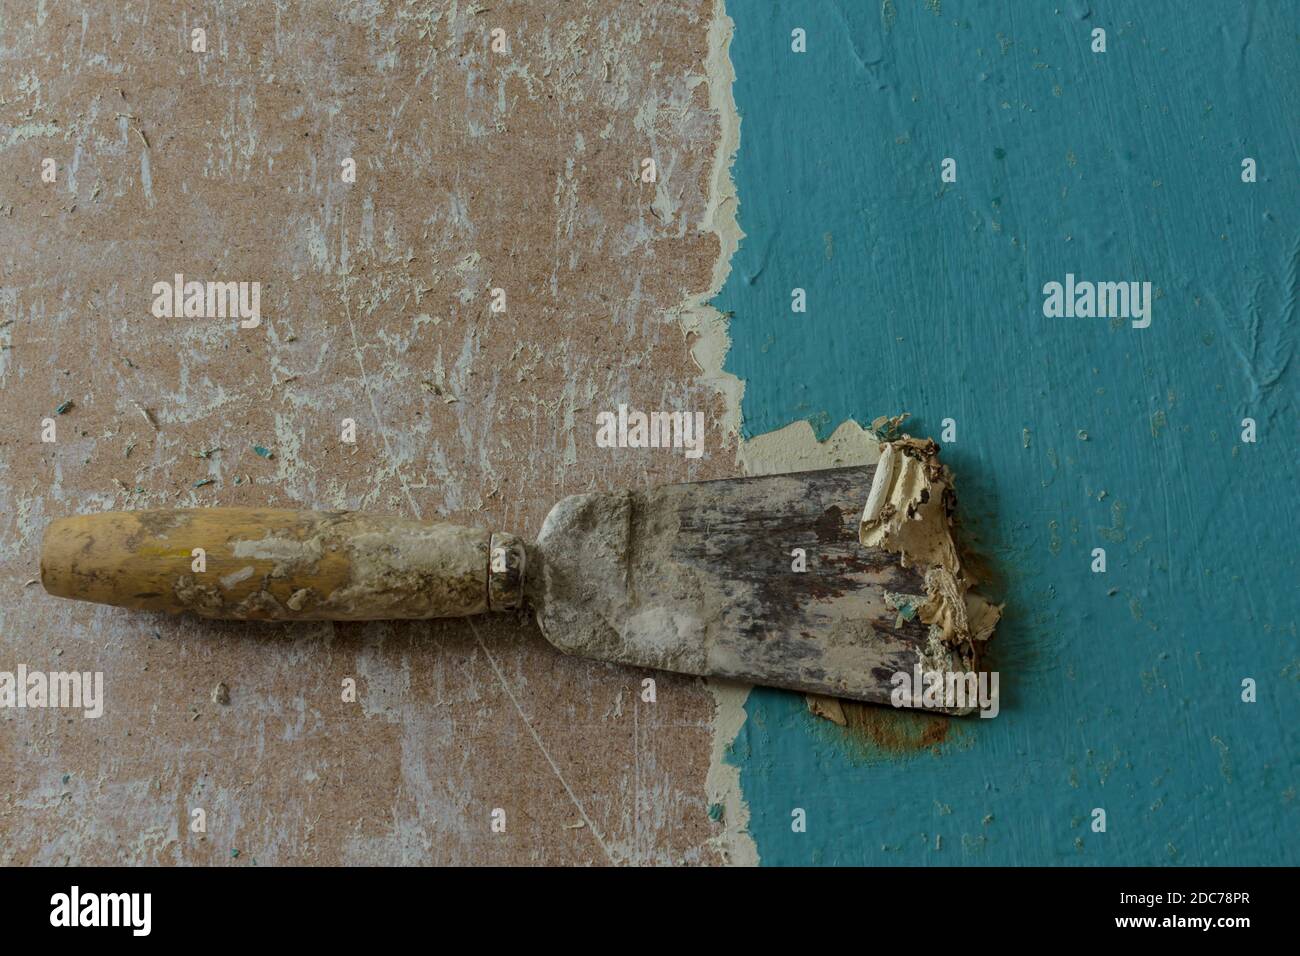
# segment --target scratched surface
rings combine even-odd
[[[107,710],[99,720],[62,710],[0,710],[0,863],[717,862],[704,793],[713,702],[699,681],[660,676],[657,704],[640,701],[642,672],[561,657],[522,621],[298,626],[200,623],[55,600],[34,584],[41,531],[53,517],[118,508],[223,505],[365,509],[535,533],[550,504],[565,494],[723,475],[734,455],[721,431],[710,430],[705,457],[594,448],[594,415],[623,401],[641,409],[700,409],[717,422],[716,397],[697,377],[673,307],[706,288],[718,242],[699,230],[717,127],[702,82],[708,3],[437,4],[25,3],[0,2],[0,341],[0,594],[0,667],[104,672]],[[262,326],[245,330],[229,319],[154,319],[151,286],[178,273],[199,280],[261,282]],[[641,158],[657,159],[659,183],[639,182]],[[507,31],[509,54],[488,49],[494,27]],[[206,810],[207,834],[188,832],[192,809]],[[206,29],[207,53],[188,50],[192,28]],[[506,312],[489,311],[492,287],[507,289]],[[57,443],[39,441],[43,418],[57,419]],[[358,680],[358,703],[340,700],[344,677]],[[357,422],[356,445],[339,440],[344,417]],[[43,158],[57,161],[57,182],[40,181]],[[493,808],[506,810],[506,833],[489,830]],[[356,159],[356,184],[341,181],[341,161]],[[230,687],[226,706],[209,698],[219,681]]]

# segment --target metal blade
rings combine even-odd
[[[885,591],[925,599],[924,583],[915,572],[900,568],[897,555],[860,545],[857,522],[871,486],[873,467],[854,467],[792,474],[675,485],[644,492],[576,495],[556,504],[539,534],[529,594],[545,637],[565,652],[655,669],[726,678],[835,696],[889,704],[893,674],[913,671],[929,629],[918,620],[902,621],[884,599]],[[805,554],[806,571],[794,571],[798,548]]]

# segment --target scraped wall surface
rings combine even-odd
[[[955,439],[942,452],[957,473],[966,535],[1008,605],[990,663],[1002,676],[1002,713],[993,721],[868,713],[840,728],[811,715],[795,695],[756,690],[729,759],[738,765],[759,853],[766,863],[1295,864],[1300,707],[1295,541],[1297,268],[1300,263],[1300,184],[1294,118],[1300,83],[1293,5],[1195,7],[1170,3],[979,4],[901,1],[729,2],[741,136],[734,171],[743,239],[716,307],[731,315],[728,369],[746,381],[742,413],[747,438],[805,419],[825,438],[839,422],[910,411],[909,431],[939,437],[950,419]],[[1046,318],[1042,287],[1070,273],[1082,280],[1152,282],[1150,327],[1107,318]],[[792,312],[792,289],[805,290],[807,312]],[[1243,159],[1256,160],[1257,182],[1243,182]],[[1243,702],[1244,679],[1257,682],[1258,702]],[[1106,572],[1093,573],[1094,548],[1106,549]],[[806,810],[807,832],[794,832],[791,813]],[[942,181],[944,158],[955,159],[956,182]],[[1243,442],[1244,418],[1255,421],[1257,442]],[[1106,31],[1106,52],[1092,52],[1096,28]],[[1095,809],[1106,811],[1106,832],[1094,832]]]
[[[644,673],[562,657],[525,621],[278,626],[202,623],[50,599],[34,581],[43,527],[62,514],[130,508],[229,505],[362,509],[535,533],[551,503],[566,494],[724,475],[734,455],[672,309],[708,288],[718,241],[700,230],[718,130],[703,80],[712,5],[461,3],[30,3],[0,2],[0,581],[0,668],[104,672],[104,716],[6,708],[0,714],[0,863],[716,863],[705,793],[713,699],[699,681],[659,675],[656,703],[642,700]],[[706,455],[594,447],[595,414],[618,406],[707,412]],[[261,281],[261,324],[152,315],[152,286],[179,273],[203,281]],[[56,420],[57,442],[41,442],[43,419]],[[657,181],[642,182],[642,159],[657,161]],[[356,422],[356,444],[342,440],[345,417]],[[343,680],[356,680],[356,701],[342,700]],[[505,310],[492,310],[494,287],[506,290]],[[356,161],[355,183],[343,179],[343,160]]]
[[[1285,5],[1251,5],[1201,20],[1181,4],[732,1],[734,94],[744,121],[734,173],[745,238],[735,256],[706,227],[736,210],[714,160],[730,151],[726,58],[708,47],[725,21],[711,3],[233,5],[0,3],[0,387],[7,412],[0,449],[0,665],[104,670],[110,691],[104,719],[4,712],[0,764],[18,782],[0,798],[0,860],[7,863],[713,862],[746,859],[744,816],[765,862],[1293,863],[1299,679],[1293,521],[1298,203],[1295,138],[1285,107],[1300,100],[1294,28]],[[799,695],[759,691],[712,727],[714,700],[698,681],[659,676],[658,703],[645,705],[638,672],[563,658],[520,622],[272,627],[198,624],[46,600],[32,581],[44,522],[77,510],[219,504],[364,508],[532,531],[561,494],[732,474],[728,429],[739,384],[715,373],[724,337],[696,315],[695,365],[676,319],[723,274],[732,341],[725,368],[744,380],[745,467],[820,467],[860,458],[862,434],[849,423],[819,449],[803,433],[908,410],[914,434],[956,433],[942,453],[958,474],[967,537],[1008,608],[991,663],[1003,674],[1000,717],[962,720],[849,707],[846,729],[810,715]],[[594,415],[618,404],[706,410],[710,431],[705,458],[594,449]],[[180,271],[193,278],[261,279],[263,326],[253,337],[229,323],[152,319],[150,286]],[[1087,280],[1153,282],[1152,325],[1042,315],[1042,285],[1070,273]],[[494,60],[488,31],[500,26],[511,53]],[[343,416],[359,423],[356,447],[338,438]],[[39,422],[53,415],[61,440],[42,444]],[[358,679],[358,703],[338,699],[342,678]],[[210,46],[200,58],[186,44],[199,25]],[[189,830],[193,808],[208,810],[207,834]],[[658,160],[658,183],[638,179],[646,156]],[[344,157],[358,159],[357,183],[339,179]],[[506,312],[489,311],[495,286],[509,290]],[[1258,182],[1241,182],[1243,158],[1257,160]],[[1258,703],[1241,701],[1243,678],[1258,682]],[[1257,422],[1258,441],[1241,442],[1242,418]],[[1091,572],[1095,547],[1107,549],[1107,572]],[[1091,52],[1093,29],[1107,30],[1106,53]],[[719,688],[725,711],[744,691]]]

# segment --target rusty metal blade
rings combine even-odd
[[[919,620],[902,621],[884,599],[885,591],[924,598],[924,583],[916,573],[899,567],[897,555],[863,547],[858,540],[858,519],[872,483],[873,467],[852,467],[812,472],[675,485],[644,492],[576,495],[557,504],[544,523],[536,546],[529,594],[544,634],[555,646],[573,654],[650,668],[717,677],[889,704],[892,678],[897,671],[912,672],[929,631]],[[807,570],[793,570],[802,550]]]

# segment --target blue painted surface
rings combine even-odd
[[[956,863],[1223,864],[1298,862],[1297,756],[1300,752],[1300,640],[1297,636],[1296,302],[1300,286],[1300,176],[1295,109],[1300,97],[1295,4],[1206,5],[1160,3],[971,4],[834,0],[795,4],[732,0],[735,94],[743,125],[735,170],[744,238],[716,307],[733,313],[728,368],[747,381],[742,414],[747,436],[807,418],[824,437],[842,420],[909,411],[911,433],[938,436],[944,417],[957,420],[957,441],[942,452],[957,474],[967,541],[988,557],[1007,608],[991,664],[1002,673],[1003,711],[995,720],[965,720],[938,752],[874,756],[785,692],[755,691],[734,753],[764,863]],[[1042,286],[1070,272],[1085,280],[1151,280],[1156,291],[1150,328],[1100,318],[1044,318]],[[791,314],[793,287],[807,289],[808,314]],[[957,159],[958,182],[940,183],[942,158]],[[1108,572],[1090,573],[1092,548],[1106,548]],[[1241,443],[1242,418],[1258,421],[1258,443]],[[1090,52],[1092,28],[1107,29],[1107,53]],[[1241,182],[1241,160],[1257,159],[1258,183]],[[808,53],[790,52],[793,28],[807,30]],[[1258,703],[1241,702],[1244,677],[1258,681]],[[807,810],[808,832],[792,833],[791,809]],[[1090,832],[1094,807],[1107,810],[1107,833]]]

